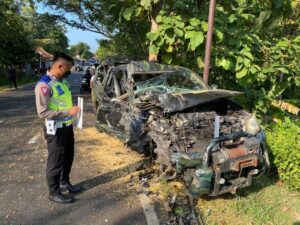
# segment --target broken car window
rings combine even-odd
[[[177,71],[175,72],[169,73],[165,73],[161,75],[155,77],[146,81],[138,82],[134,83],[136,84],[136,90],[137,94],[147,91],[154,91],[168,93],[172,94],[179,93],[187,93],[193,91],[205,90],[207,88],[203,82],[197,75],[193,73],[189,73],[188,71]]]

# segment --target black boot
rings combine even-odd
[[[70,193],[79,193],[81,190],[81,188],[77,186],[72,185],[70,182],[65,182],[67,183],[62,183],[61,182],[60,187],[62,191],[68,191]]]
[[[63,193],[57,193],[59,194],[49,195],[49,200],[59,203],[71,203],[75,200],[73,198],[62,194]]]

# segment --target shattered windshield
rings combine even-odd
[[[136,93],[138,94],[142,92],[149,91],[151,91],[167,93],[173,94],[178,93],[187,93],[193,91],[205,90],[208,89],[198,75],[190,71],[178,71],[174,72],[170,72],[162,74],[146,81],[138,82],[136,82]]]

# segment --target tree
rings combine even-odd
[[[73,57],[77,57],[79,54],[80,59],[87,59],[92,57],[93,55],[93,54],[90,50],[90,46],[87,44],[83,42],[79,42],[78,44],[74,45],[73,44],[70,48],[70,53]]]
[[[27,32],[31,34],[30,36],[33,41],[35,46],[37,47],[39,46],[52,53],[56,51],[61,51],[66,52],[68,48],[68,39],[65,34],[66,32],[66,28],[54,18],[46,14],[39,14],[35,12],[35,8],[26,7],[27,8],[23,15],[25,19],[25,23]]]
[[[27,61],[33,54],[33,50],[31,41],[27,32],[24,26],[23,19],[18,12],[18,5],[11,1],[7,0],[0,1],[0,28],[1,32],[0,39],[0,64],[3,65],[13,64],[16,65],[20,65]]]

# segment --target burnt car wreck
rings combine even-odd
[[[253,178],[266,174],[269,164],[267,150],[264,143],[265,139],[264,131],[260,129],[259,125],[255,117],[230,100],[228,98],[242,94],[240,92],[212,89],[203,82],[199,75],[186,68],[161,64],[145,61],[125,61],[121,63],[112,65],[102,65],[97,68],[94,84],[98,106],[96,127],[102,131],[112,134],[120,139],[130,148],[144,154],[150,154],[155,158],[155,162],[161,165],[162,175],[168,179],[176,179],[182,174],[188,186],[188,191],[193,195],[200,196],[204,195],[215,196],[230,192],[234,194],[237,189],[246,187],[251,185]]]

